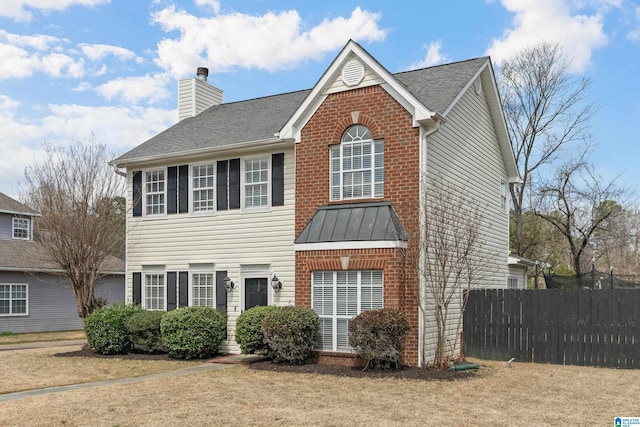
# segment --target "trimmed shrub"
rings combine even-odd
[[[366,363],[365,368],[387,369],[393,366],[397,369],[400,365],[401,354],[403,342],[409,329],[409,325],[405,315],[399,311],[386,309],[365,311],[351,320],[348,327],[349,333],[349,344]]]
[[[241,349],[242,353],[247,354],[260,354],[270,356],[270,348],[264,340],[264,336],[261,329],[264,317],[277,307],[273,306],[257,306],[243,312],[237,319],[235,333],[235,338]]]
[[[163,344],[168,349],[170,357],[181,359],[206,358],[214,355],[218,350],[220,345],[226,336],[226,315],[211,307],[183,307],[166,313],[161,319],[161,331]]]
[[[160,324],[165,312],[160,311],[142,310],[128,318],[125,324],[131,340],[134,346],[134,350],[149,353],[154,353],[164,350],[163,345]]]
[[[291,306],[276,307],[264,316],[261,332],[264,336],[264,340],[274,353],[276,362],[283,362],[291,364],[303,364],[309,362],[313,355],[313,349],[319,335],[320,322],[316,313],[308,308]]]
[[[130,339],[125,323],[129,318],[142,310],[140,306],[136,305],[116,304],[110,307],[103,307],[96,310],[85,319],[85,332],[89,346],[99,353],[107,355],[120,354],[126,354],[133,348],[133,344]]]

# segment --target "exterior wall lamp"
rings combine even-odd
[[[278,279],[276,275],[274,274],[271,281],[271,285],[275,292],[279,292],[281,290],[282,286],[282,282]]]
[[[227,275],[223,280],[227,293],[234,289],[235,284],[234,283]]]

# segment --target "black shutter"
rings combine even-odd
[[[178,190],[179,200],[179,205],[178,207],[179,213],[189,213],[189,165],[180,165],[179,168]]]
[[[229,160],[229,209],[240,209],[240,158]]]
[[[188,280],[188,272],[182,270],[179,274],[179,307],[186,307],[189,305],[188,296],[188,287],[189,289]]]
[[[177,213],[177,167],[167,167],[167,180],[166,184],[167,188],[167,214],[173,214]]]
[[[284,153],[278,153],[276,154],[272,154],[272,206],[284,206]]]
[[[227,293],[225,285],[224,280],[227,276],[227,271],[216,271],[216,308],[220,311],[225,314],[227,313]]]
[[[167,285],[166,290],[167,294],[166,296],[167,300],[166,307],[167,311],[171,311],[177,308],[176,301],[176,272],[167,272]]]
[[[134,272],[132,276],[133,286],[133,303],[136,304],[141,304],[141,273],[139,272]]]
[[[134,171],[133,174],[133,189],[132,187],[133,198],[132,202],[133,206],[133,216],[136,217],[142,216],[142,171]]]
[[[217,210],[228,210],[228,167],[228,160],[217,161],[216,186],[216,190]]]

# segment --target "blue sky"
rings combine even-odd
[[[521,48],[544,40],[557,41],[573,59],[572,73],[592,80],[591,100],[600,107],[591,127],[595,148],[592,158],[597,170],[607,181],[620,175],[620,183],[635,189],[640,183],[640,145],[638,128],[640,119],[640,2],[628,0],[465,0],[455,2],[326,0],[322,2],[191,0],[1,0],[0,11],[0,192],[17,197],[24,180],[24,168],[43,157],[42,143],[65,146],[73,139],[86,140],[92,136],[116,154],[121,154],[177,122],[176,95],[177,79],[193,77],[198,66],[210,68],[209,83],[222,89],[227,102],[311,88],[350,38],[358,42],[392,73],[490,54],[495,65]]]

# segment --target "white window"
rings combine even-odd
[[[13,217],[12,232],[13,239],[30,240],[31,238],[31,225],[30,227],[31,222],[29,218],[19,217]]]
[[[145,180],[145,214],[149,216],[156,215],[165,215],[166,185],[165,170],[146,171],[144,176]]]
[[[506,183],[503,179],[501,182],[501,190],[500,188],[501,194],[501,205],[500,205],[502,210],[507,210],[507,185]]]
[[[382,271],[339,271],[335,272],[327,271],[321,272],[315,271],[312,275],[312,308],[318,314],[321,324],[320,338],[316,348],[327,351],[351,351],[348,340],[348,326],[349,320],[366,310],[383,308],[383,276]]]
[[[331,146],[330,151],[331,190],[330,195],[331,200],[342,200],[383,197],[384,193],[384,144],[382,140],[372,140],[369,129],[360,125],[354,125],[347,129],[342,138],[341,144]]]
[[[516,278],[509,277],[507,283],[507,288],[510,289],[517,289],[519,288],[518,283],[518,279]]]
[[[243,197],[245,209],[265,208],[270,205],[270,187],[269,183],[270,179],[270,157],[260,157],[262,158],[243,159]]]
[[[166,290],[165,273],[144,273],[144,279],[143,294],[144,308],[150,310],[165,310],[166,308],[165,300],[166,296]]]
[[[0,284],[0,316],[23,315],[28,315],[28,284]]]
[[[215,169],[214,164],[206,164],[192,166],[192,188],[193,212],[210,212],[215,210],[215,178]]]
[[[206,306],[215,308],[215,289],[214,272],[193,272],[191,275],[191,306]]]

